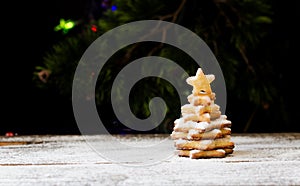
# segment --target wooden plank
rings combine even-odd
[[[151,165],[138,164],[138,162],[121,162],[111,161],[91,147],[83,136],[21,136],[10,138],[0,137],[0,142],[41,142],[43,143],[22,144],[6,146],[0,146],[0,185],[134,185],[138,184],[147,185],[255,185],[300,185],[300,133],[277,133],[275,134],[232,134],[232,140],[236,145],[234,153],[226,158],[210,159],[201,159],[197,160],[188,158],[179,157],[174,155],[155,164]],[[90,136],[89,140],[97,142],[107,151],[114,153],[119,153],[139,159],[138,157],[126,148],[119,149],[109,146],[110,137],[103,135],[98,135],[94,136]],[[144,144],[150,143],[154,144],[158,141],[167,137],[169,135],[128,135],[126,136],[117,136],[125,142],[135,143],[140,141]],[[170,149],[172,150],[174,146],[158,146],[157,152],[164,152]],[[166,140],[172,144],[172,140],[168,139]]]

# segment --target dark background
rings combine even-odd
[[[50,49],[52,45],[61,39],[61,34],[54,32],[53,28],[58,24],[60,18],[71,18],[76,20],[87,15],[86,5],[86,1],[82,0],[46,0],[44,1],[22,1],[18,2],[14,1],[9,4],[2,5],[2,9],[6,9],[7,13],[2,12],[1,41],[2,46],[1,73],[1,89],[2,101],[0,135],[4,135],[6,132],[11,131],[20,135],[25,134],[75,134],[79,133],[78,129],[73,116],[72,106],[68,100],[64,98],[54,91],[51,92],[37,88],[32,80],[35,66],[42,65],[42,58],[45,52]],[[300,124],[298,120],[299,110],[299,79],[299,71],[297,65],[299,62],[298,51],[299,35],[299,1],[283,1],[275,0],[273,3],[275,17],[272,32],[272,36],[274,45],[270,46],[273,52],[275,69],[280,69],[279,77],[279,82],[288,114],[288,123],[282,123],[282,131],[280,124],[273,130],[262,128],[258,125],[254,125],[253,132],[300,132]]]

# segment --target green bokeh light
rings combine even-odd
[[[75,22],[71,20],[68,20],[60,19],[60,24],[55,27],[54,30],[56,31],[60,31],[61,29],[64,34],[68,33],[69,30],[73,28],[74,28],[75,24]]]

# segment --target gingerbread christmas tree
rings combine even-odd
[[[227,116],[221,113],[219,105],[215,104],[216,96],[214,92],[212,92],[210,84],[215,79],[215,75],[205,75],[200,67],[197,71],[196,76],[190,77],[186,80],[189,85],[193,86],[192,94],[187,97],[189,104],[186,104],[181,107],[181,117],[175,120],[173,130],[171,136],[175,143],[176,150],[179,156],[188,157],[195,159],[200,158],[222,158],[229,154],[233,153],[234,145],[230,138],[231,132],[231,121],[227,119]]]

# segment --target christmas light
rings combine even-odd
[[[92,25],[91,28],[91,29],[93,32],[97,32],[97,26],[96,25]]]
[[[60,19],[60,24],[55,27],[54,30],[57,31],[62,30],[65,35],[70,29],[71,29],[75,26],[75,22],[71,20],[68,20]]]
[[[5,136],[8,137],[13,137],[14,135],[14,133],[10,132],[6,132]]]
[[[117,6],[116,5],[112,5],[111,7],[111,11],[116,11],[117,10]]]

